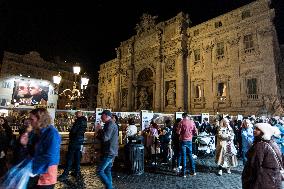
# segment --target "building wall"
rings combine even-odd
[[[221,112],[235,114],[261,114],[262,110],[266,110],[271,114],[282,114],[281,99],[281,81],[279,75],[279,67],[281,60],[280,50],[273,21],[274,17],[274,10],[270,9],[267,1],[259,0],[198,25],[192,27],[190,20],[187,15],[181,13],[169,20],[159,23],[155,22],[155,17],[145,14],[141,18],[141,22],[137,24],[137,34],[124,42],[116,49],[118,57],[101,65],[99,75],[98,94],[97,101],[100,108],[110,108],[116,111],[131,111],[145,109],[164,112],[172,112],[180,110],[195,113],[205,112],[214,113]]]

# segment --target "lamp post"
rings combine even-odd
[[[71,101],[71,105],[70,103],[66,104],[65,108],[72,109],[77,109],[80,105],[80,98],[84,98],[82,95],[88,84],[89,80],[85,73],[82,77],[80,74],[81,70],[81,68],[77,63],[74,67],[73,65],[73,72],[75,76],[75,78],[72,89],[64,89],[61,93],[57,93],[61,96],[64,96],[70,100]],[[60,72],[57,76],[53,76],[53,80],[57,87],[61,81],[62,77],[61,78]],[[80,77],[80,87],[78,84],[77,78]]]
[[[60,71],[57,75],[53,76],[53,81],[55,85],[54,91],[57,96],[58,94],[59,87],[58,89],[58,87],[62,79],[62,76],[60,75]]]

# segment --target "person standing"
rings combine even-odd
[[[68,176],[73,164],[74,168],[74,172],[71,174],[76,177],[77,177],[81,175],[80,168],[81,154],[81,150],[84,140],[84,135],[86,131],[87,125],[87,119],[80,110],[75,113],[76,119],[70,130],[69,135],[69,141],[68,150],[66,158],[66,164],[63,173],[59,176],[59,180],[61,181],[66,180]]]
[[[198,133],[198,131],[193,120],[191,120],[187,113],[183,113],[182,116],[183,118],[178,127],[177,132],[180,136],[181,150],[181,152],[183,156],[183,167],[182,171],[181,176],[186,177],[186,153],[188,149],[188,152],[190,164],[191,170],[190,175],[195,176],[196,174],[195,169],[195,165],[194,160],[192,156],[192,141],[193,135],[197,135]]]
[[[215,158],[216,163],[219,167],[218,175],[222,175],[222,168],[227,168],[227,173],[231,175],[231,169],[232,167],[236,167],[238,163],[236,155],[237,155],[237,151],[235,147],[233,142],[234,136],[234,132],[232,128],[229,124],[230,122],[227,118],[223,118],[220,122],[220,125],[218,129],[217,136],[216,155],[216,160]]]
[[[168,118],[165,122],[165,126],[162,128],[162,132],[160,133],[159,138],[161,146],[162,163],[168,163],[169,158],[171,158],[171,152],[170,154],[171,149],[170,142],[171,142],[172,128],[171,120],[169,119]]]
[[[10,143],[12,139],[12,134],[13,136],[12,130],[8,124],[7,120],[3,117],[0,117],[0,177],[5,174],[6,170],[7,172],[7,167],[6,165],[8,160],[6,156],[7,156],[8,149],[10,148]]]
[[[198,131],[199,133],[206,132],[206,134],[211,134],[212,133],[211,129],[212,131],[212,128],[209,122],[207,117],[206,116],[203,120],[203,122],[200,127]]]
[[[242,178],[242,189],[281,189],[281,179],[280,168],[281,170],[280,164],[283,168],[282,156],[281,158],[281,152],[278,146],[271,137],[275,135],[281,134],[278,128],[274,127],[267,123],[257,123],[253,132],[254,136],[254,141],[252,146],[247,153],[247,162],[243,170],[241,180]]]
[[[254,138],[253,134],[253,130],[252,125],[249,119],[244,119],[242,125],[241,133],[242,141],[242,154],[243,164],[244,166],[247,161],[246,154],[250,147],[252,146]]]
[[[38,189],[53,189],[57,181],[57,174],[58,166],[60,158],[60,149],[61,137],[58,131],[51,123],[51,117],[48,112],[45,108],[39,108],[31,110],[29,118],[32,126],[37,136],[39,136],[38,140],[36,143],[34,156],[32,160],[32,179],[31,183],[35,183],[35,186],[31,185],[27,188]]]
[[[115,158],[118,154],[118,129],[115,123],[112,119],[112,113],[108,110],[104,110],[101,114],[101,118],[103,123],[104,123],[102,135],[102,148],[103,152],[102,156],[102,160],[99,166],[98,165],[97,173],[107,189],[112,189],[113,187],[112,182],[112,178],[111,169],[113,165],[113,162]]]
[[[175,172],[177,169],[177,162],[180,152],[180,146],[179,137],[180,137],[178,133],[177,135],[177,129],[179,124],[182,119],[181,118],[177,118],[173,127],[172,132],[172,145],[173,151],[172,164],[172,168]]]

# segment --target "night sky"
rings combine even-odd
[[[0,0],[0,47],[1,59],[4,50],[16,53],[23,54],[34,50],[39,52],[44,59],[51,60],[55,56],[59,56],[64,60],[71,62],[79,62],[90,75],[96,76],[99,64],[112,59],[116,57],[115,48],[119,46],[121,41],[129,39],[132,35],[136,34],[135,27],[143,13],[147,13],[158,17],[157,21],[164,21],[175,16],[181,11],[188,13],[193,25],[196,25],[241,6],[252,2],[252,0],[164,0],[103,0],[88,1],[42,0],[28,0],[24,1],[6,0]],[[279,34],[284,33],[284,0],[272,0],[272,5],[276,10],[276,17],[275,22],[279,36],[280,43],[284,44],[284,36]]]

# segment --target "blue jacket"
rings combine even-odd
[[[241,132],[242,142],[242,152],[246,153],[252,145],[253,143],[254,138],[253,133],[253,128],[251,127],[247,127],[249,128],[242,128]]]
[[[48,167],[54,165],[58,165],[60,160],[60,151],[61,137],[58,131],[54,126],[50,125],[46,128],[42,128],[40,131],[40,136],[38,141],[36,145],[35,152],[33,160],[32,169],[33,174],[42,174],[47,172]]]
[[[282,154],[284,154],[284,127],[283,125],[278,123],[278,124],[275,125],[280,131],[281,132],[280,137],[273,137],[274,140],[278,145],[280,149]]]

